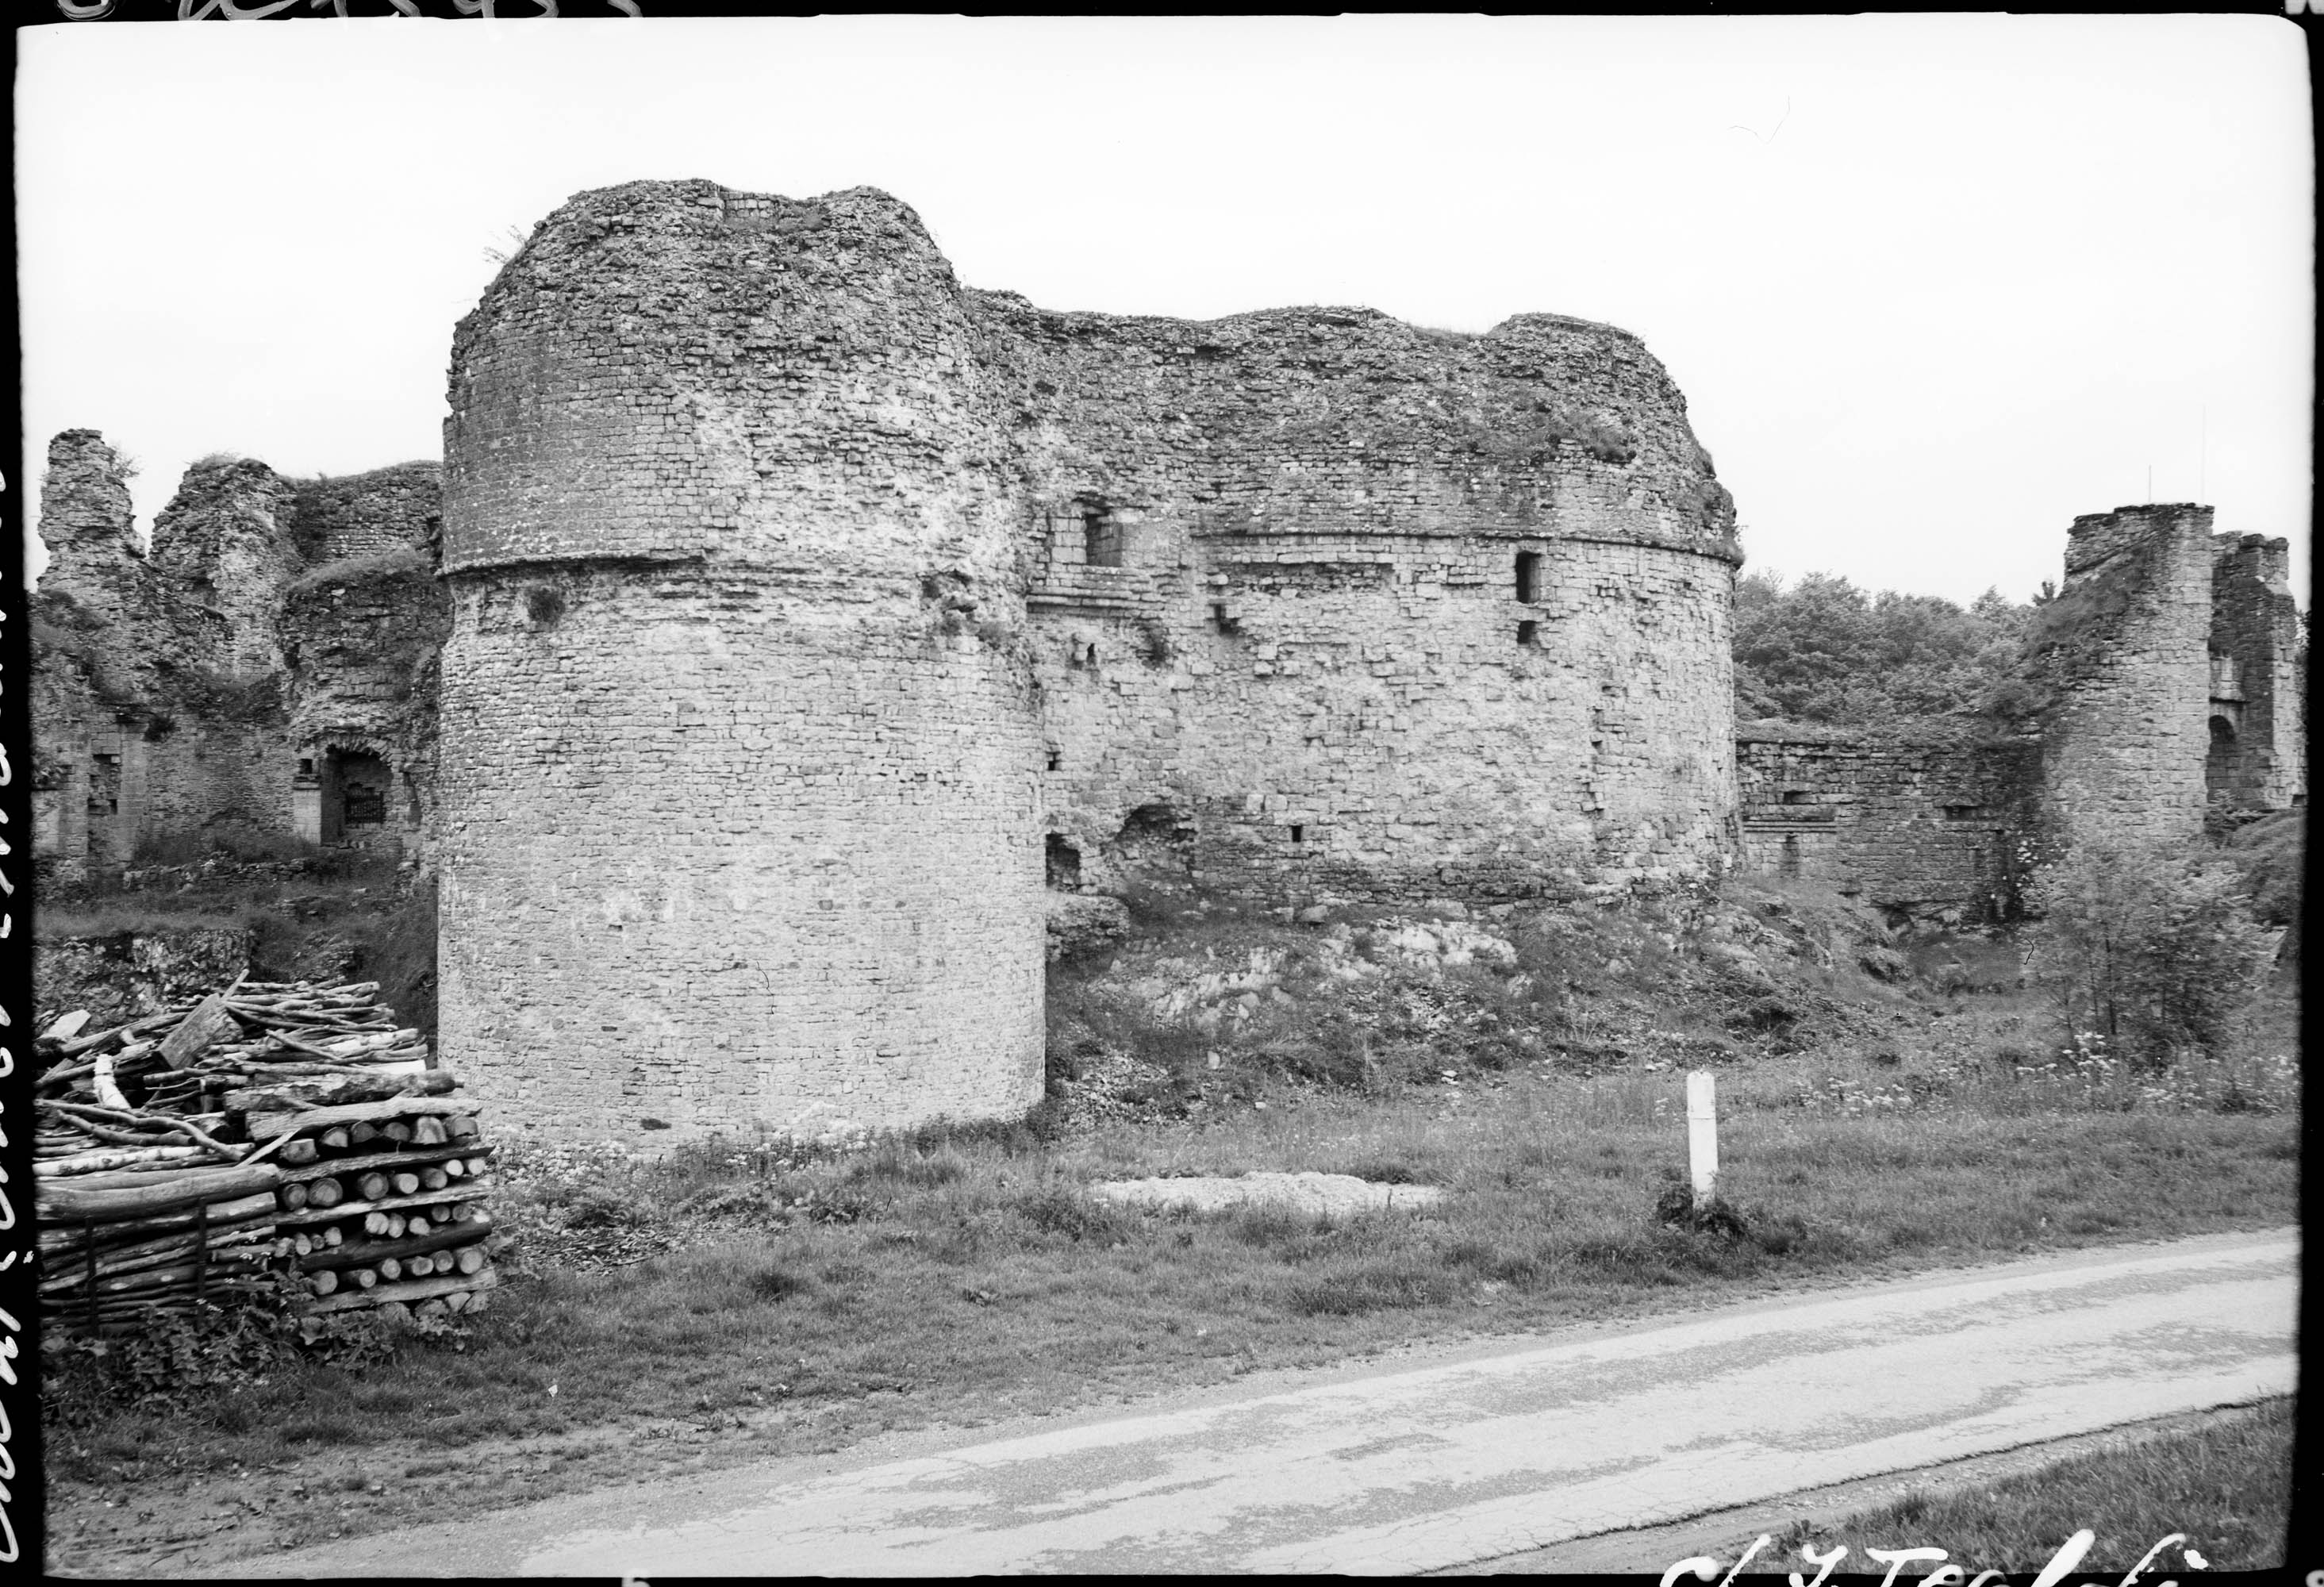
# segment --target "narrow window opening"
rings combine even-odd
[[[1806,790],[1795,789],[1784,790],[1782,797],[1782,803],[1788,806],[1804,805],[1810,802],[1810,795]]]
[[[1536,645],[1539,624],[1536,621],[1528,620],[1518,623],[1517,639],[1518,646],[1531,649]]]
[[[1124,565],[1124,538],[1121,525],[1110,510],[1102,505],[1086,505],[1082,512],[1086,564],[1093,567],[1120,567]]]
[[[1079,887],[1081,881],[1081,857],[1078,850],[1061,835],[1053,833],[1047,835],[1046,862],[1047,883],[1051,888],[1069,890]]]
[[[300,757],[298,761],[298,775],[301,777],[311,777],[315,775],[315,761],[310,757]]]
[[[1290,828],[1291,841],[1295,844],[1300,844],[1304,842],[1304,824],[1293,824]]]
[[[1522,604],[1536,604],[1540,598],[1540,578],[1542,554],[1536,552],[1518,552],[1516,557],[1516,600]]]
[[[1787,835],[1784,839],[1779,867],[1780,874],[1788,877],[1797,877],[1800,873],[1801,862],[1799,841],[1795,835]]]
[[[1047,752],[1047,770],[1053,771],[1060,770],[1062,757],[1059,749],[1052,748]]]

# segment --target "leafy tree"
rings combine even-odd
[[[1938,597],[1860,591],[1843,577],[1812,573],[1787,588],[1779,574],[1754,572],[1737,582],[1735,642],[1737,715],[1838,725],[1894,725],[1902,721],[1993,713],[2011,716],[2030,708],[2031,695],[2018,677],[2017,660],[2031,610],[1988,590],[1967,609]]]
[[[2090,835],[2080,839],[2065,859],[2037,868],[2025,893],[2028,904],[2043,918],[2027,961],[2032,977],[2053,1000],[2070,1038],[2089,1032],[2104,1037],[2116,1053],[2144,1066],[2160,1068],[2184,1049],[2213,1050],[2228,1036],[2267,968],[2275,936],[2250,918],[2237,867],[2217,853],[2133,838]]]

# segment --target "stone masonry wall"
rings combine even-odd
[[[2209,645],[2211,654],[2209,797],[2214,807],[2236,813],[2287,808],[2305,800],[2304,678],[2301,670],[2301,618],[2289,583],[2289,541],[2254,534],[2215,536]]]
[[[36,846],[55,876],[67,881],[128,863],[158,841],[276,835],[289,829],[289,770],[281,754],[281,674],[266,589],[279,590],[283,571],[269,563],[281,484],[262,464],[198,464],[156,524],[152,556],[139,553],[131,522],[124,462],[93,431],[65,431],[52,440],[42,490],[40,531],[52,558],[32,599],[35,780],[45,796]]]
[[[2033,818],[2039,769],[2038,743],[1915,743],[1791,726],[1752,726],[1738,731],[1738,809],[1748,866],[1759,872],[1824,881],[1878,906],[1927,918],[1948,913],[1972,920],[1999,918],[2015,909],[2021,872],[2015,847]]]
[[[1053,833],[1086,862],[1080,886],[1113,887],[1141,855],[1196,883],[1274,901],[1360,897],[1563,895],[1663,881],[1715,861],[1733,797],[1728,734],[1733,513],[1662,366],[1628,332],[1550,315],[1519,316],[1481,337],[1424,330],[1365,309],[1286,309],[1202,324],[1039,311],[1011,293],[978,292],[987,366],[1021,447]],[[1516,586],[1519,555],[1539,559],[1528,603]],[[1114,565],[1092,564],[1092,515]],[[1162,818],[1176,838],[1157,847],[1140,836]]]
[[[290,584],[280,619],[280,634],[290,673],[288,741],[300,769],[292,779],[301,836],[354,846],[406,852],[423,863],[435,812],[440,650],[450,626],[450,604],[431,560],[432,546],[406,544],[383,553],[328,562]],[[390,789],[383,807],[350,817],[345,789],[337,781],[336,761],[356,754],[378,757]]]
[[[2192,841],[2201,831],[2207,804],[2205,766],[2209,742],[2212,574],[2211,510],[2189,503],[2129,507],[2076,519],[2070,531],[2063,586],[2041,615],[2036,644],[2040,668],[2057,697],[2046,722],[2042,779],[2045,847],[2055,849],[2089,832]]]
[[[311,567],[412,548],[431,550],[440,534],[442,484],[441,463],[429,459],[371,470],[358,475],[297,481],[292,509],[292,529],[305,566]]]
[[[1361,309],[1288,309],[1202,324],[1042,312],[1010,293],[964,291],[907,208],[870,189],[798,202],[685,181],[585,193],[544,222],[455,338],[444,531],[455,621],[443,664],[444,1028],[447,1057],[558,1130],[778,1129],[1010,1111],[1038,1094],[1043,858],[1092,886],[1157,872],[1264,897],[1563,894],[1653,884],[1717,865],[1732,811],[1729,637],[1734,515],[1666,374],[1626,332],[1551,316],[1520,317],[1481,337],[1421,330]]]
[[[427,804],[432,780],[434,651],[447,625],[444,599],[431,577],[437,468],[415,464],[333,483],[318,495],[256,461],[221,457],[197,461],[155,522],[150,556],[137,542],[125,482],[127,463],[94,431],[73,429],[51,440],[39,529],[51,558],[32,602],[37,850],[54,878],[72,881],[173,843],[260,842],[315,834],[296,764],[332,730],[351,747],[388,753]],[[352,606],[318,619],[329,593],[302,605],[297,583],[309,554],[332,558],[333,589],[366,591]],[[287,612],[312,631],[304,669],[283,646]],[[417,835],[417,817],[394,826],[391,841]],[[376,542],[389,549],[352,559],[338,554]]]
[[[692,183],[631,185],[568,202],[506,269],[455,339],[444,543],[456,613],[443,662],[441,1033],[444,1054],[480,1094],[513,1101],[545,1132],[632,1135],[654,1120],[688,1134],[878,1127],[1021,1112],[1042,1089],[1043,914],[1035,717],[998,423],[980,398],[958,288],[908,208],[869,190],[792,204]]]

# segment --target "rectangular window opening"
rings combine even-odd
[[[1536,621],[1527,620],[1518,623],[1517,640],[1518,646],[1525,648],[1536,647],[1539,625]]]
[[[1300,824],[1293,824],[1290,827],[1291,841],[1295,844],[1300,844],[1304,842],[1304,826]]]
[[[1540,577],[1543,558],[1541,553],[1527,551],[1516,554],[1516,600],[1522,604],[1536,604],[1540,599]]]
[[[1084,507],[1082,513],[1086,565],[1093,567],[1118,567],[1124,566],[1124,537],[1122,526],[1110,510],[1100,504]]]

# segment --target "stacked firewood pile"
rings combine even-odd
[[[424,1316],[480,1308],[496,1279],[487,1254],[490,1147],[450,1073],[435,1066],[416,1029],[399,1028],[373,983],[326,987],[239,981],[225,992],[88,1036],[85,1015],[67,1014],[42,1033],[35,1052],[56,1060],[36,1082],[36,1161],[44,1314],[67,1329],[103,1333],[137,1325],[150,1315],[264,1286],[268,1270],[295,1274],[307,1316],[364,1306],[392,1306]]]

